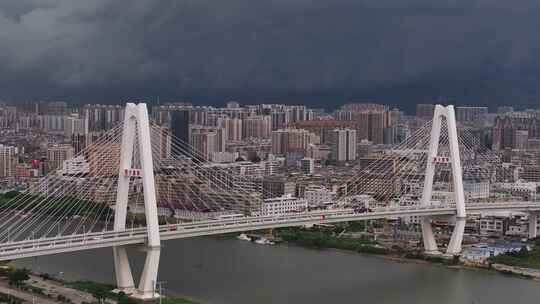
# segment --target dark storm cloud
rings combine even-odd
[[[540,93],[540,2],[534,0],[514,1],[492,0],[253,0],[182,0],[144,1],[0,0],[0,97],[7,100],[46,99],[58,98],[89,102],[161,95],[165,99],[198,98],[204,102],[239,97],[277,98],[284,100],[331,100],[377,98],[396,103],[447,96],[469,103],[508,102],[533,103]]]

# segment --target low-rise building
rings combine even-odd
[[[329,191],[325,186],[310,185],[305,189],[304,193],[304,197],[308,202],[309,207],[321,207],[329,203],[333,202],[337,195],[336,191]]]
[[[213,162],[220,163],[230,163],[235,162],[238,158],[240,153],[236,152],[212,152],[211,159]]]
[[[515,196],[519,196],[526,200],[535,200],[537,197],[537,193],[538,183],[534,182],[523,182],[519,181],[514,183],[499,183],[496,185],[496,189],[507,192]]]
[[[508,229],[506,230],[505,235],[509,236],[522,237],[527,237],[529,232],[527,223],[513,223],[508,225]]]
[[[296,186],[295,182],[290,180],[283,176],[276,176],[274,177],[268,177],[263,180],[263,192],[264,198],[273,198],[288,195],[295,195]]]
[[[505,232],[505,217],[489,216],[480,219],[480,233],[481,235],[492,236],[503,236]]]
[[[307,200],[294,197],[290,195],[286,195],[281,197],[266,199],[264,200],[261,209],[261,215],[264,216],[280,215],[283,214],[297,212],[301,212],[307,210],[308,204]]]
[[[85,160],[84,156],[79,156],[72,159],[65,160],[62,165],[62,174],[65,175],[85,175],[89,173],[90,171],[90,167],[89,163]]]
[[[300,168],[303,174],[310,175],[314,173],[315,166],[315,162],[313,158],[303,158],[300,162]]]
[[[489,181],[465,181],[463,184],[465,198],[466,200],[470,200],[488,198],[490,195],[490,185]]]

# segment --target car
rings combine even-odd
[[[357,213],[364,213],[368,212],[368,208],[363,207],[357,208],[359,207],[355,208],[354,207],[354,212]]]

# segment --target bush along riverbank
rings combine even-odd
[[[504,274],[510,274],[526,278],[540,280],[540,240],[537,241],[534,247],[530,251],[525,248],[518,252],[511,252],[488,258],[486,263],[480,264],[461,263],[458,255],[453,257],[425,255],[421,249],[406,251],[400,248],[389,248],[383,247],[373,240],[343,237],[333,228],[318,227],[309,229],[301,228],[286,228],[275,230],[277,234],[283,241],[310,248],[321,249],[336,249],[369,254],[382,255],[389,259],[397,261],[407,261],[411,262],[418,261],[446,266],[453,268],[457,267],[489,269],[497,271]]]
[[[540,240],[537,240],[531,250],[527,250],[524,246],[520,251],[501,254],[488,258],[489,268],[493,269],[505,274],[509,274],[527,278],[531,278],[536,280],[540,280]]]
[[[319,249],[328,248],[353,251],[361,253],[378,254],[387,254],[390,252],[386,248],[379,246],[376,242],[369,240],[348,238],[346,237],[337,237],[335,233],[331,230],[325,229],[310,230],[299,228],[284,228],[277,231],[278,236],[284,241],[297,244],[302,246]]]
[[[66,283],[66,286],[74,289],[92,294],[96,299],[106,301],[107,299],[112,300],[119,304],[141,304],[146,303],[141,300],[131,298],[122,292],[118,293],[113,292],[115,286],[109,284],[105,284],[89,281],[75,281],[77,282]],[[190,300],[182,298],[168,297],[164,297],[161,301],[162,304],[201,304]]]
[[[312,228],[308,229],[295,227],[297,228],[288,228],[278,229],[276,232],[283,241],[310,248],[321,249],[336,249],[384,256],[396,261],[419,261],[450,266],[456,266],[459,262],[459,257],[449,258],[440,256],[430,256],[422,254],[421,250],[411,251],[407,251],[401,248],[395,247],[389,248],[381,246],[374,240],[368,239],[344,237],[340,237],[340,233],[333,228]]]
[[[83,281],[67,282],[58,278],[45,273],[33,273],[29,270],[24,268],[16,268],[13,264],[6,262],[0,262],[0,303],[14,303],[12,304],[27,303],[30,299],[37,298],[36,303],[42,300],[51,301],[68,304],[72,303],[91,304],[104,303],[127,304],[139,304],[148,303],[137,299],[132,298],[122,292],[118,293],[112,292],[116,287],[113,285],[100,283],[89,281]],[[183,298],[166,296],[161,299],[161,304],[200,304],[192,300]],[[74,290],[80,291],[82,293],[75,293]]]
[[[491,263],[496,264],[502,264],[510,266],[520,267],[525,268],[531,268],[540,269],[540,240],[536,240],[535,244],[531,250],[527,250],[527,248],[523,246],[522,250],[515,252],[510,252],[491,257],[487,260]]]

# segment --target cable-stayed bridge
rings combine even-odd
[[[433,120],[420,127],[403,142],[357,166],[339,184],[339,197],[330,210],[310,210],[306,208],[292,212],[287,206],[269,206],[263,198],[272,196],[256,181],[227,168],[210,163],[208,157],[187,143],[171,135],[168,129],[150,122],[145,104],[127,104],[124,124],[111,130],[86,146],[73,160],[65,162],[63,168],[50,174],[18,195],[4,202],[0,207],[0,259],[6,260],[107,247],[113,247],[118,289],[143,298],[153,298],[159,263],[161,241],[183,238],[260,229],[400,217],[420,217],[425,251],[434,254],[438,252],[430,221],[436,217],[455,217],[454,229],[446,254],[460,254],[467,212],[522,211],[530,214],[530,237],[536,237],[536,220],[540,202],[513,196],[489,196],[489,182],[495,178],[500,160],[495,154],[479,145],[476,137],[469,132],[457,132],[453,107],[437,106]],[[146,247],[147,257],[139,285],[135,287],[127,253],[127,245],[140,245]],[[174,221],[172,214],[183,219]]]

